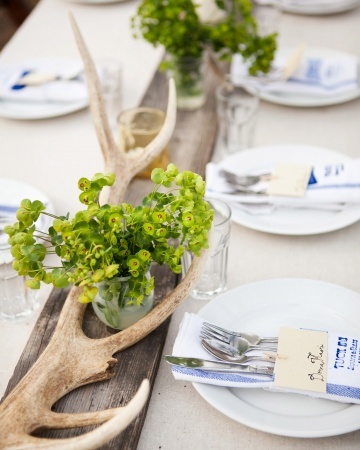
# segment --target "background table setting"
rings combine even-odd
[[[293,204],[275,208],[259,202],[258,209],[251,210],[210,178],[221,169],[254,174],[266,172],[277,163],[298,163],[321,167],[328,164],[355,164],[360,155],[358,60],[360,56],[359,2],[322,0],[315,2],[278,0],[277,4],[282,12],[278,25],[278,49],[286,55],[303,43],[305,55],[324,60],[346,55],[354,63],[350,89],[331,95],[276,95],[260,90],[251,148],[228,154],[216,126],[216,89],[220,82],[210,70],[206,75],[207,102],[196,111],[178,111],[176,130],[169,146],[170,160],[183,170],[190,168],[207,177],[209,198],[223,199],[231,206],[231,229],[228,246],[227,291],[209,300],[190,295],[155,336],[157,350],[150,354],[142,350],[152,382],[152,392],[147,408],[130,431],[124,433],[102,448],[172,449],[195,448],[204,449],[237,448],[250,445],[265,449],[357,449],[360,441],[359,405],[287,393],[198,383],[192,378],[174,378],[171,368],[161,357],[179,352],[179,328],[189,314],[227,328],[240,329],[273,336],[281,326],[301,327],[360,336],[359,313],[360,219],[357,181],[352,180],[355,200],[343,199],[334,204],[332,195],[321,199],[322,208],[295,208]],[[122,88],[121,110],[143,105],[165,109],[167,97],[166,75],[156,72],[164,52],[141,39],[133,39],[129,22],[140,1],[40,0],[37,6],[0,54],[0,75],[2,66],[19,68],[21,77],[28,62],[59,60],[78,64],[80,60],[68,18],[69,10],[74,14],[95,62],[108,57],[121,65]],[[102,170],[103,163],[86,96],[74,101],[39,104],[39,109],[19,106],[24,100],[13,102],[4,96],[0,86],[0,125],[2,163],[0,167],[0,214],[2,218],[16,189],[5,180],[15,180],[21,193],[35,191],[59,214],[77,211],[77,179]],[[40,289],[35,310],[26,320],[13,323],[0,320],[0,391],[3,396],[15,370],[15,375],[9,386],[13,387],[48,340],[56,323],[64,293],[58,294],[59,303],[49,303],[50,287]],[[135,201],[147,181],[138,178],[132,185],[128,198]],[[33,329],[40,331],[38,316],[49,327],[44,336],[31,334]],[[124,361],[140,373],[141,360],[133,366],[131,353],[125,353]],[[115,395],[104,394],[103,409],[117,400]],[[120,368],[120,373],[136,381],[139,374]],[[171,289],[165,277],[161,293]],[[119,378],[108,389],[127,383]],[[100,394],[91,391],[89,396],[97,401]]]

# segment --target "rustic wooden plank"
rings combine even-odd
[[[162,354],[170,319],[140,342],[117,355],[118,362],[114,377],[110,380],[93,384],[76,389],[61,399],[52,408],[59,412],[79,412],[100,410],[124,405],[133,397],[143,378],[149,378],[152,389]],[[193,112],[179,112],[175,131],[170,144],[171,160],[182,170],[189,169],[204,175],[205,165],[211,155],[216,134],[215,102],[213,93],[216,83],[214,75],[208,71],[206,77],[207,103],[200,109]],[[62,306],[67,294],[67,290],[54,290],[44,308],[9,383],[5,396],[11,391],[34,363],[47,345],[55,328]],[[107,450],[122,449],[136,449],[146,414],[147,405],[136,420],[122,433],[102,448]],[[167,98],[167,82],[163,74],[157,72],[143,100],[142,105],[165,109]],[[165,267],[156,267],[154,271],[156,283],[156,291],[155,304],[174,288],[178,278]],[[104,337],[114,332],[100,322],[89,307],[85,313],[83,329],[89,337],[96,338]],[[131,184],[126,199],[133,203],[139,203],[144,195],[149,191],[151,184],[150,180],[136,179]],[[83,433],[90,428],[40,432],[39,436],[57,438],[75,436]]]

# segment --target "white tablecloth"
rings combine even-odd
[[[109,56],[121,59],[124,65],[124,108],[139,104],[162,55],[161,49],[155,49],[143,40],[133,40],[129,27],[129,20],[139,1],[99,5],[76,4],[60,0],[40,0],[39,4],[1,54],[0,61],[11,62],[26,58],[50,55],[71,56],[78,55],[67,16],[69,9],[73,12],[94,57]],[[226,417],[206,403],[189,383],[175,381],[168,365],[161,363],[138,448],[142,450],[225,449],[254,448],[266,450],[276,449],[331,450],[359,448],[360,431],[337,437],[314,439],[287,438],[268,434],[246,427]],[[0,176],[19,178],[45,191],[53,201],[58,212],[76,211],[77,205],[77,180],[82,176],[90,176],[101,169],[103,161],[89,111],[87,109],[60,118],[30,122],[0,119],[1,153]],[[309,278],[331,282],[360,292],[360,222],[344,229],[323,235],[300,237],[282,236],[262,233],[233,224],[231,237],[229,261],[229,288],[258,280],[287,277]],[[255,139],[255,145],[267,145],[279,143],[305,144],[326,147],[356,157],[360,156],[360,99],[346,104],[326,108],[300,109],[278,106],[265,102],[261,103]],[[280,45],[293,46],[304,40],[309,46],[330,47],[360,55],[360,8],[351,12],[332,16],[317,17],[283,14],[280,26]],[[16,325],[0,322],[0,395],[4,390],[35,322],[34,316],[31,321]],[[197,312],[205,303],[189,299],[174,313],[163,353],[170,354],[179,323],[185,311]],[[42,293],[43,303],[47,295],[46,288]]]

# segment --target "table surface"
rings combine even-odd
[[[73,12],[91,52],[94,57],[115,57],[122,61],[124,68],[124,108],[136,106],[141,100],[162,56],[162,50],[151,46],[141,39],[133,40],[128,24],[139,2],[135,1],[98,5],[79,4],[62,0],[41,0],[37,6],[0,55],[0,62],[10,62],[42,56],[78,56],[67,15],[68,11]],[[21,121],[0,119],[1,153],[0,176],[16,178],[30,183],[48,194],[58,212],[75,212],[77,205],[77,180],[82,176],[97,172],[104,165],[89,110],[86,109],[63,117],[36,121]],[[145,423],[138,446],[139,450],[196,448],[207,449],[235,449],[253,446],[259,449],[359,449],[360,431],[341,436],[316,439],[298,439],[267,434],[244,426],[226,417],[206,403],[197,393],[190,383],[175,381],[167,365],[161,363],[152,395]],[[330,282],[360,292],[360,278],[357,271],[360,266],[360,222],[336,232],[311,236],[285,236],[262,233],[232,223],[229,262],[229,288],[260,280],[278,278],[306,278]],[[287,144],[301,144],[325,147],[355,157],[360,156],[360,99],[342,105],[310,109],[292,108],[261,102],[254,145]],[[279,46],[290,46],[305,42],[308,46],[325,47],[341,50],[360,56],[360,8],[346,13],[330,16],[306,16],[283,14],[279,26]],[[7,384],[37,318],[36,314],[29,320],[18,324],[0,323],[0,396],[4,393]],[[163,354],[170,354],[184,312],[197,312],[206,302],[188,298],[173,315]],[[50,292],[45,287],[40,293],[42,305]]]

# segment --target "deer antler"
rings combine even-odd
[[[148,382],[144,381],[135,397],[126,407],[91,413],[73,414],[63,414],[52,412],[51,407],[60,398],[75,388],[86,384],[111,378],[116,360],[113,354],[130,346],[139,341],[162,323],[188,295],[200,276],[204,258],[196,258],[186,276],[176,288],[155,308],[145,317],[135,324],[121,332],[103,339],[94,340],[86,337],[82,329],[82,321],[86,306],[76,301],[82,289],[73,287],[66,300],[50,343],[33,366],[0,406],[0,449],[94,449],[105,443],[125,428],[134,418],[145,404],[149,390]],[[176,114],[176,101],[174,84],[170,79],[169,96],[166,119],[163,127],[157,138],[145,148],[126,154],[119,152],[113,139],[104,107],[100,83],[92,60],[73,17],[70,17],[78,46],[83,59],[89,87],[91,109],[106,167],[117,175],[117,181],[109,191],[109,201],[118,202],[122,197],[131,178],[159,153],[168,142],[174,130]],[[56,429],[102,424],[100,427],[84,435],[68,439],[45,439],[32,436],[33,431],[44,429]]]

